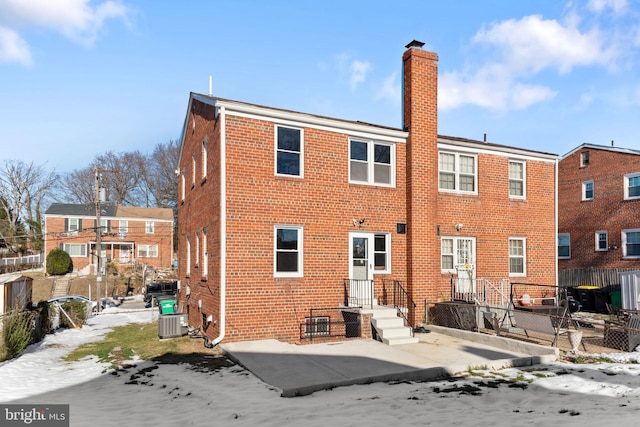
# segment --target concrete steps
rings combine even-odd
[[[68,295],[70,290],[70,278],[66,277],[55,278],[51,298]]]
[[[399,317],[395,308],[382,307],[371,309],[372,317],[371,322],[382,342],[389,345],[394,345],[414,343],[419,342],[418,338],[412,336],[412,332],[410,327],[404,325],[404,320]]]

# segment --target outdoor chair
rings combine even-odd
[[[605,321],[604,338],[604,345],[607,347],[632,352],[640,343],[640,315],[634,314],[629,317],[626,323],[613,322],[609,321]]]

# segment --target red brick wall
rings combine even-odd
[[[600,268],[640,268],[640,261],[636,259],[624,259],[621,244],[621,229],[640,228],[640,200],[624,200],[624,175],[640,172],[640,155],[623,153],[604,149],[596,149],[589,147],[577,151],[560,161],[559,170],[559,233],[570,233],[571,243],[571,259],[558,259],[559,269]],[[608,231],[609,245],[619,247],[608,251],[595,251],[595,231]],[[594,180],[594,200],[582,201],[582,182]],[[590,154],[589,166],[580,167],[580,154],[588,150]]]

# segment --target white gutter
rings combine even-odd
[[[220,275],[220,312],[219,316],[220,322],[220,335],[211,342],[212,347],[216,345],[224,339],[226,331],[226,130],[226,114],[224,106],[220,106],[219,112],[220,124],[220,181],[220,216],[221,220],[220,225],[221,240],[220,247],[221,252]]]

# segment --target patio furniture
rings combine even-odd
[[[604,338],[604,346],[611,348],[615,348],[620,350],[632,352],[640,343],[640,314],[632,314],[625,323],[605,321]]]

